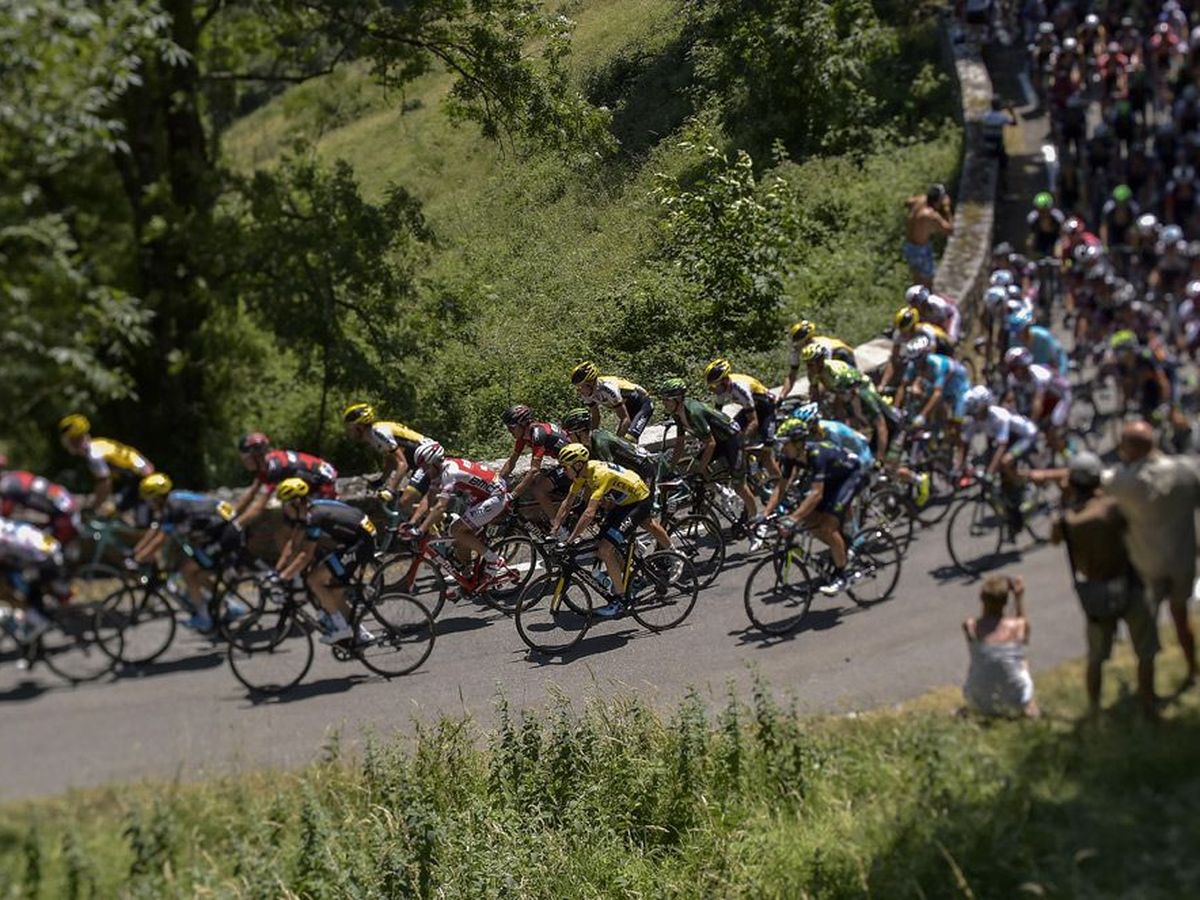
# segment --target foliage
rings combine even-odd
[[[1193,690],[1168,707],[1164,725],[1150,728],[1137,719],[1132,655],[1124,651],[1106,680],[1111,710],[1096,722],[1083,719],[1082,663],[1038,677],[1040,698],[1054,714],[1038,722],[978,722],[949,715],[958,700],[949,690],[900,710],[852,716],[802,717],[757,682],[743,701],[734,692],[712,712],[695,692],[664,716],[629,694],[578,709],[556,697],[543,712],[515,712],[498,700],[494,727],[485,736],[468,720],[420,726],[412,739],[370,740],[359,758],[343,761],[333,741],[322,760],[300,771],[237,775],[192,786],[126,785],[6,807],[0,823],[0,895],[53,896],[87,885],[95,896],[521,896],[837,897],[1194,896],[1200,888],[1194,852],[1200,833],[1193,811],[1200,795],[1193,750],[1200,733],[1200,701]],[[1181,657],[1168,653],[1160,678],[1182,678]]]

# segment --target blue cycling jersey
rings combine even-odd
[[[921,371],[922,376],[929,381],[933,389],[942,389],[944,395],[955,397],[964,393],[970,386],[969,379],[965,367],[960,363],[942,354],[930,353],[924,360],[925,364]],[[915,362],[910,362],[906,368],[904,376],[906,381],[911,381],[917,374],[918,370]]]
[[[1035,362],[1053,369],[1064,376],[1068,371],[1068,356],[1058,339],[1046,328],[1042,326],[1030,326],[1031,341],[1028,346]]]
[[[870,464],[874,460],[868,440],[849,425],[839,421],[821,419],[819,423],[822,432],[827,440],[836,446],[855,454],[866,464]]]

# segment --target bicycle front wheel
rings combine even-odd
[[[774,555],[762,560],[751,572],[744,589],[744,606],[750,622],[761,631],[774,635],[788,634],[796,630],[810,609],[816,586],[799,554],[788,549],[781,555]]]
[[[427,608],[413,596],[399,592],[389,592],[365,602],[367,614],[359,620],[372,634],[372,640],[355,648],[354,655],[370,670],[387,678],[398,677],[412,672],[422,665],[431,653],[435,639],[434,618]]]
[[[175,637],[177,626],[174,610],[168,600],[157,590],[145,584],[133,584],[120,589],[104,600],[104,606],[119,620],[123,638],[120,661],[126,665],[138,667],[147,665],[162,656],[170,647]]]
[[[314,658],[314,645],[310,628],[291,608],[269,609],[243,616],[231,627],[227,658],[234,675],[252,694],[279,694],[297,685],[308,672]]]
[[[914,524],[908,492],[897,485],[888,484],[878,488],[866,499],[861,516],[861,524],[864,531],[870,528],[881,528],[890,532],[902,548],[907,549],[914,535]]]
[[[61,677],[73,683],[93,681],[109,673],[121,658],[123,643],[121,619],[100,602],[73,603],[52,611],[53,625],[40,638],[40,654],[47,667]]]
[[[966,498],[958,505],[950,516],[946,534],[947,549],[954,564],[965,574],[975,576],[999,564],[1000,551],[1006,526],[1006,518],[1000,507],[980,498]]]
[[[849,594],[856,604],[863,607],[870,606],[888,599],[896,588],[901,572],[901,551],[897,541],[888,531],[880,528],[870,528],[859,532],[850,543],[848,573],[850,580]]]
[[[709,587],[720,573],[726,557],[726,541],[719,523],[709,515],[691,514],[675,520],[667,520],[666,530],[691,560],[701,589]]]
[[[513,615],[523,591],[533,578],[543,569],[536,545],[531,539],[523,535],[513,534],[497,540],[493,545],[494,551],[506,562],[509,569],[515,574],[515,578],[486,591],[481,595],[485,602],[506,615]]]
[[[683,554],[670,550],[659,550],[643,558],[633,575],[635,592],[629,609],[635,620],[652,631],[659,632],[678,626],[688,617],[694,607],[698,593],[698,580],[693,566]]]
[[[578,581],[565,579],[559,574],[547,573],[531,581],[524,589],[516,606],[515,623],[520,638],[534,651],[546,654],[560,654],[572,648],[582,640],[592,623],[592,598],[589,590]]]

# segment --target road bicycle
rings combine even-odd
[[[1037,543],[1048,540],[1052,506],[1047,491],[1041,487],[1030,485],[1000,485],[977,474],[961,483],[963,488],[977,487],[974,493],[963,497],[950,515],[946,533],[947,550],[953,563],[964,575],[977,576],[1003,565],[1012,554],[1001,550],[1007,544],[1014,545],[1023,531]]]
[[[562,654],[578,644],[595,622],[593,594],[606,600],[614,600],[615,594],[604,568],[595,555],[598,538],[569,545],[548,545],[542,549],[547,561],[547,571],[530,582],[522,592],[516,607],[515,622],[519,636],[530,649],[541,654]],[[637,541],[627,539],[619,549],[624,553],[623,571],[629,587],[622,601],[633,618],[650,631],[659,632],[682,625],[694,608],[699,588],[694,568],[682,553],[672,550],[658,550],[644,554]]]
[[[18,618],[13,607],[0,603],[0,659],[16,655],[24,667],[31,670],[40,663],[61,678],[73,684],[94,681],[113,671],[120,654],[123,639],[120,624],[100,603],[74,600],[64,605],[50,605],[46,612],[51,625],[32,642],[24,636],[24,624]]]

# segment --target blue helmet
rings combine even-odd
[[[1008,329],[1012,331],[1020,331],[1033,324],[1033,313],[1031,309],[1024,308],[1010,314],[1007,321]]]

